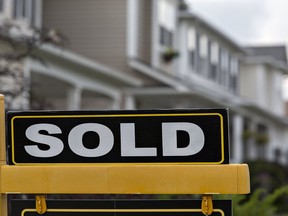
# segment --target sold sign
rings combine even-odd
[[[96,163],[100,164],[113,163],[136,163],[215,164],[229,163],[227,113],[227,109],[205,109],[199,110],[187,110],[113,111],[77,111],[15,112],[8,112],[8,134],[9,164],[19,165],[23,164],[56,163]]]

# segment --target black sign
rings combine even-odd
[[[227,109],[206,109],[198,110],[192,109],[187,110],[111,111],[73,111],[21,112],[8,112],[8,134],[9,164],[19,165],[24,164],[29,165],[45,163],[147,163],[217,164],[229,163]]]
[[[201,200],[111,200],[107,201],[93,200],[47,200],[47,211],[44,216],[117,216],[173,216],[177,215],[182,216],[203,216],[201,209]],[[35,204],[35,200],[11,200],[11,216],[40,216],[36,211]],[[211,216],[231,216],[232,214],[231,200],[213,200],[213,211]]]

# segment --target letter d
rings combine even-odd
[[[163,156],[186,156],[193,155],[201,151],[204,146],[205,139],[204,134],[201,128],[197,125],[192,123],[182,122],[176,122],[172,123],[162,123],[162,130]],[[189,137],[189,142],[187,146],[185,147],[178,148],[177,145],[177,131],[183,131],[188,133]]]

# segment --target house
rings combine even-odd
[[[35,51],[23,60],[18,62],[18,67],[17,79],[11,75],[1,77],[0,81],[2,88],[2,92],[5,92],[5,99],[9,109],[19,110],[24,109],[80,109],[84,107],[87,109],[95,108],[95,101],[97,101],[97,109],[117,109],[121,108],[121,104],[122,94],[120,93],[122,88],[137,87],[140,85],[141,81],[120,72],[116,69],[92,60],[78,53],[72,52],[67,49],[48,44]],[[1,29],[6,30],[4,23],[9,19],[9,23],[13,28],[9,29],[12,33],[11,37],[17,36],[22,37],[26,37],[33,32],[30,27],[40,29],[42,26],[42,11],[43,3],[41,0],[17,1],[4,0],[0,2],[1,16]],[[2,41],[1,47],[7,47],[7,40]],[[7,53],[11,52],[10,48],[8,44]],[[15,89],[20,89],[16,93]],[[13,90],[13,94],[9,95]],[[12,102],[10,107],[10,100]]]
[[[245,118],[244,121],[244,131],[247,136],[243,143],[245,155],[253,158],[257,155],[263,154],[264,160],[267,156],[270,160],[283,161],[287,160],[287,147],[286,143],[287,137],[287,120],[285,116],[285,102],[282,95],[282,88],[281,90],[284,75],[287,75],[287,63],[286,48],[283,46],[267,46],[263,47],[244,47],[247,51],[247,55],[242,58],[240,69],[240,95],[244,102],[243,107],[256,113],[258,117],[254,117],[255,121]],[[251,151],[251,139],[248,134],[252,131],[256,132],[256,142],[260,144],[253,147],[254,151]],[[263,145],[263,143],[269,142],[269,145]]]
[[[284,74],[288,73],[287,58],[283,53],[284,47],[244,47],[238,44],[197,14],[179,7],[179,2],[175,0],[55,0],[3,1],[3,8],[9,12],[8,17],[40,27],[52,27],[59,30],[69,37],[69,44],[62,48],[47,45],[40,48],[35,54],[43,58],[45,63],[36,59],[28,58],[25,63],[31,82],[30,92],[32,96],[31,105],[36,102],[35,98],[45,101],[43,108],[49,103],[51,109],[102,109],[203,108],[228,107],[230,114],[230,151],[232,162],[241,162],[245,160],[262,159],[288,164],[288,148],[285,144],[288,140],[288,122],[284,114],[284,105],[281,98],[280,85]]]

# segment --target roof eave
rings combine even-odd
[[[240,51],[243,54],[247,54],[247,52],[243,47],[219,30],[215,27],[213,26],[207,21],[203,18],[194,12],[193,13],[188,11],[182,12],[184,11],[180,11],[178,14],[178,18],[181,19],[193,19],[197,21],[198,23],[203,25],[207,28],[214,32],[220,37],[221,37],[225,40],[232,46],[236,49]]]
[[[96,61],[83,56],[66,49],[62,48],[52,45],[45,44],[40,47],[39,48],[40,51],[45,52],[58,57],[74,63],[90,69],[96,71],[101,74],[116,80],[124,85],[137,87],[142,86],[142,82],[138,79],[130,76],[121,71],[115,69],[100,63]]]
[[[242,58],[242,62],[248,64],[266,64],[272,67],[280,69],[284,74],[288,74],[288,65],[280,61],[274,59],[274,58],[267,56],[246,56]]]

